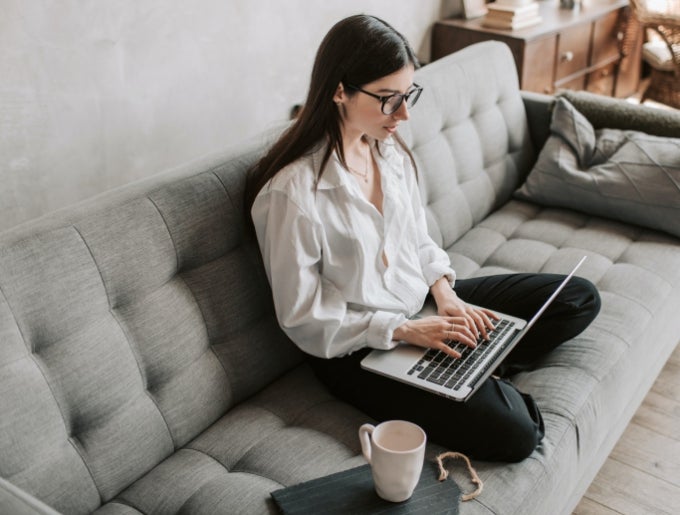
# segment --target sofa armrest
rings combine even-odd
[[[680,132],[680,113],[675,110],[667,110],[655,108],[644,105],[632,104],[622,99],[618,99],[595,94],[584,91],[572,91],[566,90],[555,96],[525,91],[521,91],[529,126],[531,140],[537,152],[542,149],[550,133],[551,114],[553,103],[557,97],[564,97],[592,123],[594,129],[609,128],[624,130],[634,130],[644,132],[651,135],[665,137],[677,137]]]
[[[565,90],[556,95],[566,99],[581,113],[587,118],[595,130],[605,128],[638,131],[651,135],[663,137],[672,137],[677,138],[680,133],[680,112],[673,109],[661,109],[629,102],[622,99],[613,98],[584,91],[575,91]]]
[[[59,513],[44,503],[8,481],[0,477],[0,513],[19,515],[59,515]]]
[[[526,91],[521,91],[521,95],[523,100],[528,121],[530,136],[535,149],[537,153],[542,149],[550,133],[551,111],[554,100],[554,96]]]

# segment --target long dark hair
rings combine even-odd
[[[419,64],[415,53],[405,38],[389,24],[377,17],[366,15],[356,15],[344,19],[334,25],[322,41],[315,58],[307,99],[297,119],[250,171],[246,188],[246,207],[248,214],[256,196],[265,184],[283,168],[306,154],[319,142],[325,139],[328,143],[318,175],[321,175],[332,153],[336,152],[342,164],[346,166],[341,136],[341,119],[339,110],[332,99],[340,83],[362,86],[391,74],[410,64],[417,68]],[[395,133],[395,138],[409,156],[415,168],[414,158],[403,141]],[[357,93],[345,87],[346,94],[351,95]]]

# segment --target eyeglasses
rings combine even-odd
[[[381,102],[381,110],[383,114],[390,115],[396,112],[401,106],[404,101],[406,101],[407,108],[411,109],[416,103],[423,89],[420,85],[414,84],[414,88],[404,94],[396,93],[386,96],[381,96],[365,90],[357,86],[349,84],[345,84],[347,88],[361,92],[377,99]]]

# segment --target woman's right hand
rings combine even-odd
[[[430,316],[417,319],[409,320],[394,330],[393,340],[400,340],[417,346],[439,350],[455,358],[460,358],[461,354],[450,348],[447,342],[451,340],[458,341],[472,348],[476,347],[476,338],[468,327],[466,318],[462,316]]]

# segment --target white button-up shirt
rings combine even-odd
[[[317,177],[325,147],[321,148],[284,168],[261,190],[254,203],[251,213],[272,292],[277,318],[284,331],[304,352],[326,358],[344,355],[365,347],[390,350],[398,343],[392,340],[393,331],[421,309],[432,284],[445,275],[452,284],[456,277],[446,253],[429,237],[414,171],[408,157],[392,138],[380,144],[380,151],[372,150],[380,170],[383,199],[383,215],[367,199],[354,178],[342,167],[337,156],[333,153],[317,185]]]

